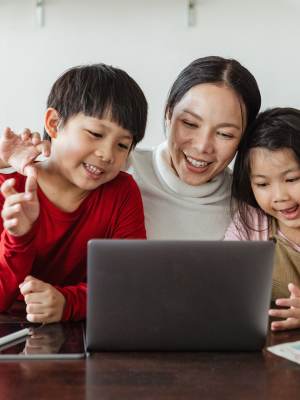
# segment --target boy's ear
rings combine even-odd
[[[58,126],[60,121],[60,117],[58,112],[53,108],[48,108],[45,113],[44,122],[44,126],[46,131],[51,138],[52,139],[56,138],[58,129]]]

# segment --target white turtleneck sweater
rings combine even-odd
[[[231,172],[227,169],[207,183],[197,186],[188,185],[178,178],[168,162],[168,156],[167,143],[165,142],[153,150],[136,149],[131,155],[129,172],[133,175],[141,191],[144,206],[147,235],[148,239],[178,239],[211,240],[221,240],[230,222],[230,215],[229,208],[231,181]]]

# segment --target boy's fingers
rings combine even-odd
[[[37,182],[35,176],[29,175],[26,180],[25,187],[25,191],[26,193],[30,193],[35,194],[37,189]]]
[[[27,314],[27,316],[26,317],[29,322],[36,323],[46,323],[47,321],[47,316],[44,314]]]
[[[3,220],[8,220],[17,217],[17,215],[20,211],[21,210],[21,206],[20,204],[16,204],[16,205],[10,207],[6,207],[2,209],[1,215]]]
[[[25,281],[21,284],[19,286],[21,294],[24,296],[33,292],[41,292],[44,290],[45,286],[44,282],[41,281],[36,279],[33,279],[26,282]]]
[[[9,230],[10,230],[15,227],[17,226],[18,222],[17,218],[13,218],[15,219],[5,220],[3,223],[3,225],[4,229]]]
[[[16,204],[32,200],[32,193],[17,193],[7,197],[4,204],[3,209],[9,207],[13,206]]]
[[[31,176],[35,178],[37,178],[37,171],[34,165],[30,164],[28,165],[26,165],[23,169],[23,174],[28,177]]]
[[[14,188],[15,180],[16,179],[13,178],[5,180],[1,186],[1,193],[3,194],[4,198],[6,198],[12,195],[17,193],[15,189]]]

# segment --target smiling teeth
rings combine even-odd
[[[102,172],[103,171],[93,165],[86,163],[84,163],[85,166],[88,171],[96,175],[100,175]]]
[[[204,161],[199,161],[192,158],[188,156],[186,157],[188,161],[188,162],[192,164],[194,166],[199,168],[200,167],[205,167],[209,165],[209,163]]]

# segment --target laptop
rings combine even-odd
[[[274,243],[270,241],[263,242],[247,241],[183,241],[127,240],[102,240],[98,239],[88,242],[88,297],[87,320],[87,351],[253,351],[262,349],[265,343],[268,325],[268,309],[270,304],[274,250]]]

